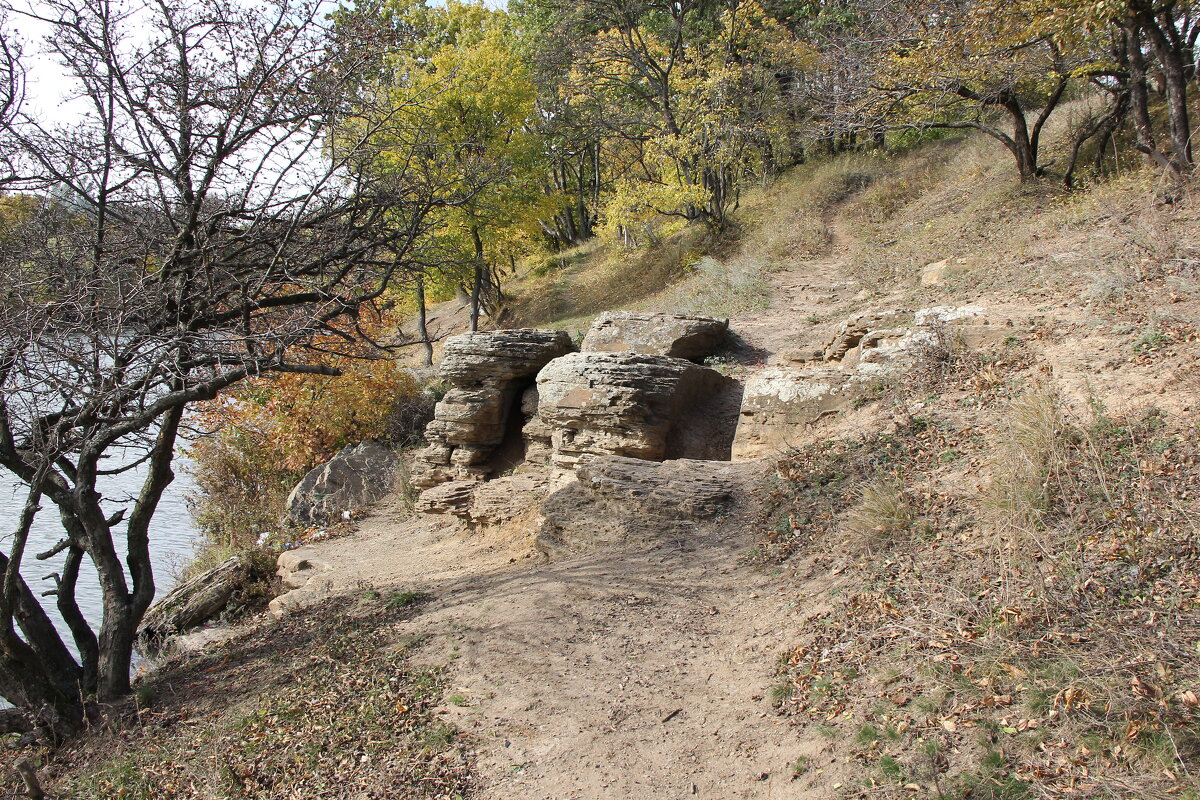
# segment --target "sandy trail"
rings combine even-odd
[[[420,659],[450,666],[445,716],[467,736],[476,754],[482,796],[488,800],[554,798],[808,798],[791,776],[791,764],[803,756],[818,764],[822,742],[804,742],[772,710],[770,693],[779,643],[794,639],[796,590],[785,590],[781,576],[748,565],[743,558],[751,544],[750,529],[735,516],[698,533],[694,539],[637,550],[603,550],[546,564],[530,554],[531,518],[483,535],[457,530],[435,517],[402,518],[395,506],[368,518],[354,535],[306,548],[307,557],[328,568],[334,590],[373,587],[385,595],[391,587],[428,592],[432,599],[399,635],[421,641]]]

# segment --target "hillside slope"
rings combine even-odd
[[[472,769],[469,785],[453,770],[440,773],[444,786],[484,798],[1196,797],[1200,719],[1196,649],[1200,644],[1200,468],[1195,417],[1200,399],[1200,239],[1195,198],[1160,204],[1151,179],[1139,173],[1079,195],[1009,182],[984,141],[939,142],[889,162],[856,156],[800,169],[746,204],[739,241],[713,244],[691,230],[665,240],[649,257],[592,246],[522,279],[510,322],[581,329],[605,305],[729,315],[735,339],[714,365],[746,382],[765,369],[809,364],[851,316],[898,309],[975,306],[1001,334],[970,346],[949,337],[911,369],[879,381],[863,399],[794,433],[769,457],[728,467],[740,501],[724,518],[632,544],[600,546],[548,563],[533,550],[540,509],[515,492],[505,522],[471,529],[444,516],[413,515],[398,496],[350,534],[292,554],[308,562],[310,601],[287,621],[327,620],[329,596],[414,607],[382,627],[373,648],[402,648],[410,668],[440,675],[428,713],[459,731],[435,759]],[[212,750],[194,763],[187,797],[217,796]],[[179,715],[169,672],[157,679],[151,715]],[[245,660],[249,640],[236,638],[206,659]],[[388,796],[406,784],[386,788],[331,789],[329,796]],[[107,740],[119,749],[139,736],[125,731]],[[133,750],[120,756],[145,768],[144,756]],[[84,763],[108,764],[94,749]]]

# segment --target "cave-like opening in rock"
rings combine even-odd
[[[525,462],[526,445],[523,435],[525,419],[522,407],[522,399],[525,391],[534,385],[534,377],[516,382],[506,391],[503,436],[488,462],[489,475],[494,477],[505,473]]]

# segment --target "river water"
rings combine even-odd
[[[192,488],[191,463],[185,456],[178,456],[175,463],[176,480],[165,491],[151,524],[150,540],[157,598],[171,589],[180,570],[193,556],[199,535],[188,512],[184,496]],[[22,573],[36,595],[52,587],[53,582],[41,578],[61,570],[63,555],[43,562],[36,560],[35,555],[49,549],[63,537],[54,504],[44,499],[27,544]],[[0,469],[0,545],[7,553],[25,501],[26,487],[6,471]],[[102,608],[100,591],[90,562],[85,556],[78,583],[77,597],[82,612],[95,629],[99,626]],[[98,488],[107,499],[120,500],[137,495],[144,473],[140,468],[121,475],[103,476]],[[42,600],[67,644],[73,643],[51,597]],[[118,536],[118,552],[124,554],[123,540]]]

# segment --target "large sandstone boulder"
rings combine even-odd
[[[736,393],[736,383],[718,372],[682,359],[653,355],[586,352],[566,355],[548,364],[537,377],[537,433],[550,432],[551,461],[557,466],[570,468],[585,453],[617,455],[654,461],[683,456],[710,458],[727,457],[729,437],[722,438],[722,426],[728,431],[736,411],[730,412],[728,398]]]
[[[629,352],[673,357],[696,361],[713,354],[723,343],[728,327],[728,320],[682,315],[622,311],[602,313],[595,321],[585,336],[581,349],[585,352]]]
[[[521,402],[522,395],[545,364],[573,350],[571,338],[563,331],[518,329],[472,333],[451,337],[446,341],[439,374],[452,387],[434,409],[434,419],[426,428],[427,447],[417,456],[413,471],[413,485],[427,489],[449,481],[478,480],[488,476],[497,468],[497,459],[511,461],[518,456],[504,452],[506,442],[519,451],[521,419],[513,420],[514,405]]]
[[[286,519],[298,525],[316,525],[327,524],[386,496],[392,490],[396,467],[396,456],[387,448],[375,443],[368,442],[344,447],[330,462],[310,470],[290,493],[285,506]]]
[[[682,459],[659,463],[617,456],[585,454],[578,459],[575,472],[577,478],[555,492],[543,503],[535,547],[550,557],[600,546],[625,543],[660,543],[684,540],[695,532],[698,521],[716,518],[732,504],[753,472],[740,465],[721,462]]]

